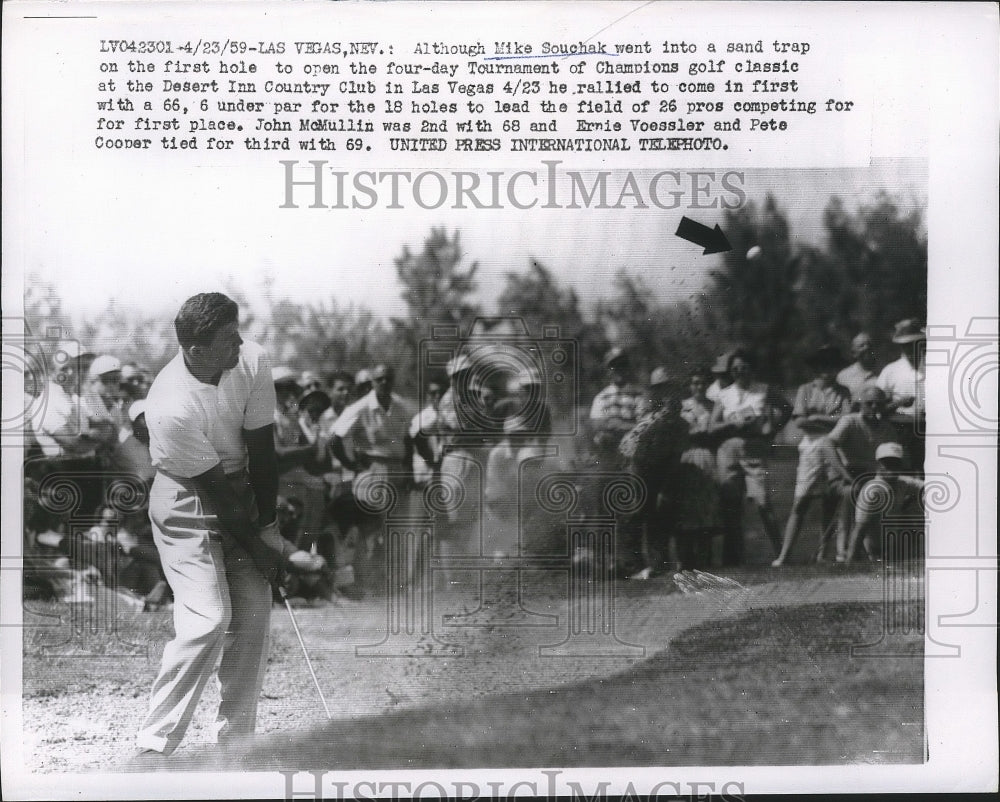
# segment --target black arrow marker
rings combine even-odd
[[[703,255],[707,255],[729,251],[733,248],[717,223],[713,229],[683,216],[676,232],[677,236],[704,248]]]

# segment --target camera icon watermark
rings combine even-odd
[[[12,398],[3,407],[2,428],[0,432],[0,447],[23,447],[35,432],[39,432],[48,412],[64,398],[79,396],[81,384],[79,357],[82,351],[80,344],[67,336],[61,327],[49,327],[41,334],[32,333],[26,320],[16,317],[3,317],[2,322],[2,368],[5,385],[17,375],[22,376],[24,389],[23,404]],[[68,434],[79,433],[81,424],[78,404],[62,404],[65,419],[59,427]],[[62,398],[54,397],[57,392],[62,393]]]
[[[575,410],[578,389],[577,342],[562,337],[558,326],[543,326],[539,336],[532,336],[525,321],[519,317],[476,318],[466,337],[453,325],[432,326],[431,336],[419,343],[418,383],[422,397],[430,383],[439,381],[442,373],[449,375],[453,402],[447,405],[453,417],[452,425],[458,435],[487,435],[505,431],[509,436],[574,435],[577,429]]]
[[[944,431],[929,431],[923,415],[916,422],[918,435],[978,436],[989,435],[995,436],[1000,422],[997,405],[997,381],[1000,374],[1000,351],[997,344],[1000,339],[1000,319],[992,317],[976,317],[969,321],[964,335],[959,336],[954,325],[929,325],[926,330],[927,340],[917,344],[926,349],[924,355],[928,384],[948,387],[948,412],[955,428]],[[940,369],[947,369],[947,378],[937,373]]]

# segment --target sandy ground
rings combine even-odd
[[[688,575],[679,585],[669,579],[623,584],[616,595],[613,632],[600,627],[599,597],[575,606],[570,617],[565,584],[540,575],[518,590],[514,573],[490,572],[481,592],[473,588],[434,597],[433,632],[403,630],[386,642],[387,604],[378,600],[296,607],[295,614],[334,719],[355,719],[440,701],[480,698],[500,693],[550,688],[617,673],[665,649],[680,632],[705,621],[735,616],[760,607],[846,601],[881,601],[882,581],[873,574],[795,579],[746,587],[714,577]],[[147,656],[91,658],[45,655],[25,657],[23,710],[25,768],[33,772],[113,771],[126,766],[134,751],[132,740],[143,716],[162,648],[170,633],[168,614],[133,614],[132,625],[150,631]],[[272,612],[272,648],[259,711],[259,733],[292,733],[323,722],[326,717],[285,610],[276,606]],[[211,723],[219,700],[215,682],[209,684],[177,757],[197,758],[212,751]],[[583,631],[569,636],[575,620]]]

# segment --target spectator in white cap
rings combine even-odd
[[[875,353],[870,335],[866,332],[861,332],[854,337],[851,343],[851,356],[854,361],[838,373],[836,379],[837,383],[845,387],[849,391],[854,410],[860,408],[861,391],[867,386],[876,383],[878,375],[875,369]]]
[[[310,393],[315,390],[323,390],[323,383],[321,377],[316,373],[312,371],[304,371],[299,379],[299,384],[304,394]]]
[[[121,363],[116,357],[108,355],[99,355],[91,364],[84,390],[81,396],[81,410],[84,421],[92,435],[99,443],[97,447],[98,459],[107,460],[118,442],[123,428],[127,428],[126,417],[122,406],[121,377]]]
[[[922,495],[925,481],[915,476],[902,473],[905,462],[905,452],[903,446],[897,442],[879,444],[875,454],[878,465],[877,474],[861,488],[857,495],[854,524],[847,547],[846,559],[849,563],[854,558],[859,539],[861,539],[867,559],[876,561],[879,553],[875,546],[881,529],[880,525],[885,519],[908,514],[923,514]]]
[[[720,392],[724,389],[732,384],[733,380],[729,372],[729,360],[732,352],[730,351],[719,356],[711,368],[711,372],[714,378],[712,382],[706,389],[705,395],[707,399],[713,403],[717,401]]]

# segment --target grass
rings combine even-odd
[[[291,737],[271,737],[239,758],[240,767],[261,770],[391,768],[834,764],[921,762],[923,753],[922,641],[916,636],[909,645],[912,657],[851,658],[849,644],[870,641],[880,628],[882,611],[878,605],[846,603],[760,609],[735,619],[701,625],[680,636],[669,650],[623,673],[562,688],[423,707],[355,721],[337,721]],[[221,758],[174,765],[179,769],[222,768]]]

